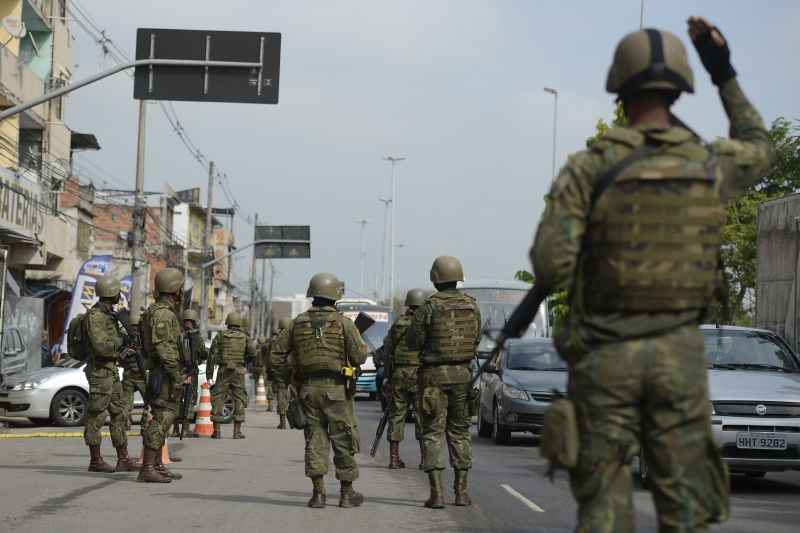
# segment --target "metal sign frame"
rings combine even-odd
[[[256,259],[307,259],[311,257],[311,241],[310,226],[301,225],[268,226],[256,226],[254,230],[254,240],[258,243],[255,247],[254,254]]]

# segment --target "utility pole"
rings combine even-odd
[[[545,87],[544,91],[554,96],[554,104],[553,127],[552,159],[551,172],[551,180],[555,181],[556,175],[556,153],[557,131],[557,122],[558,100],[558,92],[556,89]]]
[[[146,301],[149,268],[145,258],[144,250],[145,244],[145,204],[144,189],[146,126],[146,118],[147,100],[139,100],[139,107],[137,149],[135,191],[133,226],[132,259],[131,269],[132,279],[130,309],[131,320],[137,324]]]
[[[259,321],[257,331],[259,337],[265,334],[266,330],[265,322],[266,308],[266,260],[262,260],[261,277],[261,295],[259,309]]]
[[[211,161],[208,168],[207,201],[205,229],[203,239],[203,255],[209,254],[213,219],[212,210],[213,196],[214,174],[215,163]],[[211,276],[211,271],[207,268],[203,268],[201,273],[200,312],[200,329],[203,340],[207,339],[208,321],[208,294],[209,280]]]
[[[255,321],[255,310],[256,288],[256,248],[253,247],[252,259],[250,273],[250,306],[249,310],[250,324],[249,335],[253,336]],[[254,216],[254,226],[258,227],[258,215],[257,212]]]
[[[389,298],[390,306],[393,306],[395,287],[395,251],[396,225],[397,199],[396,166],[398,162],[405,160],[405,157],[385,156],[384,160],[389,161],[391,165],[391,197],[392,203],[391,208],[390,257],[389,292]]]
[[[269,263],[270,271],[270,281],[268,297],[267,304],[266,333],[267,337],[271,337],[272,333],[272,323],[273,319],[272,312],[272,305],[274,293],[275,268],[273,263],[270,259]]]
[[[386,260],[388,243],[389,219],[390,208],[393,200],[381,197],[377,200],[384,204],[384,216],[383,239],[381,258],[381,274],[380,285],[377,289],[381,297],[385,297],[387,271],[386,270]]]
[[[366,226],[370,221],[366,219],[358,219],[354,221],[361,226],[360,235],[360,290],[361,294],[365,294],[366,261],[365,238],[365,232]]]
[[[643,29],[644,14],[645,6],[645,0],[641,0],[640,5],[640,30]]]

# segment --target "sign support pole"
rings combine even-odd
[[[213,257],[213,253],[210,254],[212,225],[213,217],[212,213],[214,173],[215,165],[212,160],[209,164],[207,191],[207,202],[206,219],[203,243],[203,253]],[[200,326],[201,334],[204,340],[206,339],[208,320],[208,293],[209,279],[211,276],[209,269],[203,268],[201,272],[200,316]]]
[[[146,132],[146,120],[147,100],[139,100],[139,107],[137,147],[135,193],[133,224],[132,261],[131,269],[132,277],[130,311],[132,323],[138,323],[142,309],[146,303],[146,298],[149,266],[146,261],[144,251],[146,234],[145,236],[146,209],[144,193],[144,175]]]
[[[257,258],[255,247],[253,251],[250,273],[250,305],[249,312],[250,324],[249,333],[252,338],[255,330],[255,303],[257,291],[256,290],[256,256]],[[258,226],[258,213],[255,214],[254,226]]]

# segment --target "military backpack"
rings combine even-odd
[[[91,354],[91,349],[89,337],[87,330],[87,318],[88,312],[75,317],[70,321],[67,332],[67,339],[69,356],[74,359],[84,362],[88,360]]]
[[[430,329],[423,356],[423,360],[429,364],[450,364],[469,363],[474,359],[478,336],[479,325],[477,321],[478,306],[473,298],[465,294],[449,295],[444,295],[437,293],[427,300],[433,307]]]

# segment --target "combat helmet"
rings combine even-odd
[[[191,309],[187,309],[183,311],[181,318],[183,322],[188,320],[196,323],[199,322],[199,316],[196,310]]]
[[[341,300],[343,285],[335,275],[328,273],[318,273],[313,276],[309,283],[307,294],[308,297],[317,298],[324,298],[333,301]]]
[[[687,51],[680,39],[671,32],[647,28],[628,34],[617,45],[612,65],[609,70],[606,86],[608,92],[623,95],[643,90],[662,90],[693,93],[693,73],[688,61]]]
[[[439,256],[434,261],[430,273],[430,280],[435,284],[462,281],[464,280],[463,268],[459,260],[452,256]]]
[[[288,317],[282,317],[278,322],[278,330],[281,331],[290,327],[292,323],[292,319]]]
[[[106,275],[108,276],[103,276],[98,279],[95,285],[95,293],[100,298],[116,298],[120,295],[121,289],[121,284],[116,278]]]
[[[424,302],[426,298],[426,294],[424,290],[420,289],[412,289],[407,292],[405,303],[406,307],[416,307],[421,306]]]
[[[225,322],[226,326],[231,327],[243,328],[245,322],[244,318],[242,314],[238,312],[232,312],[227,315]]]
[[[180,270],[175,268],[166,268],[156,274],[155,281],[155,288],[156,294],[179,294],[183,286],[184,276]]]

